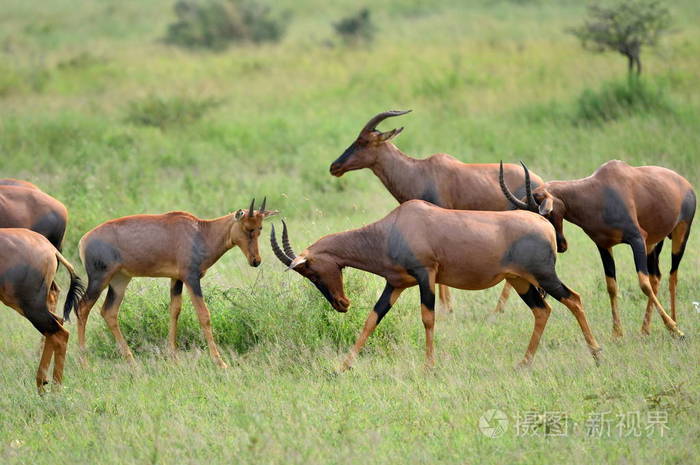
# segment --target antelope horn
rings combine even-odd
[[[266,203],[266,196],[265,196],[259,210],[262,215],[265,211]]]
[[[283,225],[282,242],[283,247],[286,255],[293,260],[297,256],[293,250],[290,245],[288,237],[288,232],[286,223],[282,220]]]
[[[379,123],[388,118],[403,115],[408,113],[413,110],[402,111],[398,110],[393,110],[380,113],[375,116],[368,121],[362,130],[362,132],[374,130]]]
[[[270,241],[272,249],[274,253],[281,262],[288,267],[289,267],[293,260],[287,256],[280,248],[276,240],[274,223],[271,228],[271,232]]]
[[[525,175],[525,180],[526,198],[527,204],[529,209],[534,212],[538,212],[538,206],[532,194],[531,181],[529,171],[524,163],[520,161],[521,164],[524,169]]]
[[[508,200],[515,206],[519,209],[529,210],[529,206],[525,203],[515,197],[505,184],[504,177],[503,163],[501,160],[500,165],[499,181],[501,189]]]
[[[254,210],[255,198],[253,198],[250,205],[248,212],[248,216],[252,218],[254,215]]]

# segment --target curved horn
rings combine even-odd
[[[519,209],[529,210],[529,206],[525,203],[515,197],[507,187],[505,183],[504,178],[503,162],[501,160],[500,165],[499,181],[501,189],[508,200],[515,206]]]
[[[260,208],[259,212],[262,214],[265,212],[266,202],[266,196],[265,196],[261,205]]]
[[[403,115],[408,113],[413,110],[399,111],[401,110],[392,110],[384,112],[378,114],[369,120],[363,128],[362,132],[374,130],[379,123],[388,118]]]
[[[531,181],[529,171],[524,163],[521,160],[520,163],[524,169],[525,177],[526,201],[529,209],[534,212],[538,212],[538,206],[532,194]]]
[[[254,215],[254,210],[255,198],[253,198],[251,202],[250,206],[248,210],[248,217],[251,217],[251,219]]]
[[[293,260],[297,256],[293,250],[290,245],[288,237],[288,232],[286,223],[282,220],[283,225],[282,242],[283,247],[286,255]]]
[[[292,263],[292,259],[285,255],[283,251],[280,248],[277,242],[275,234],[275,229],[273,224],[271,230],[270,242],[273,251],[277,257],[282,263],[288,267]]]

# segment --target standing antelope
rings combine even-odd
[[[590,350],[596,359],[600,349],[589,328],[578,294],[561,283],[555,272],[556,248],[555,231],[546,220],[529,212],[491,212],[448,210],[420,200],[411,200],[400,205],[384,218],[362,228],[324,236],[297,256],[290,245],[285,223],[282,238],[283,252],[278,245],[273,226],[271,234],[272,249],[281,262],[311,281],[338,312],[346,312],[351,304],[344,294],[342,274],[343,267],[352,267],[382,276],[386,281],[384,291],[367,318],[364,328],[342,366],[348,368],[378,324],[406,288],[418,285],[420,290],[421,313],[426,335],[426,364],[433,365],[434,287],[436,283],[461,289],[476,290],[490,288],[505,279],[510,283],[533,312],[535,326],[522,364],[530,364],[551,311],[540,288],[567,306],[577,319]]]
[[[415,159],[406,155],[390,141],[405,129],[402,127],[385,132],[377,131],[376,126],[385,119],[406,114],[409,111],[387,111],[379,114],[370,119],[361,130],[357,138],[330,167],[330,172],[333,176],[340,177],[346,172],[365,168],[370,168],[399,203],[414,199],[424,200],[447,209],[493,211],[510,210],[514,208],[503,197],[495,177],[498,170],[498,164],[472,164],[464,163],[447,154],[435,154],[426,159]],[[505,176],[510,184],[519,186],[516,192],[522,196],[525,188],[523,177],[517,165],[507,164],[505,168]],[[506,282],[494,312],[501,312],[510,292],[510,285]],[[440,285],[440,300],[447,310],[451,312],[450,298],[447,286]],[[540,185],[543,179],[533,173],[532,177],[535,186]]]
[[[508,191],[501,171],[500,182],[504,195],[518,208],[537,212],[550,220],[556,230],[558,250],[563,253],[568,247],[563,232],[563,219],[581,227],[597,246],[602,260],[612,311],[613,337],[623,337],[623,332],[618,313],[616,275],[612,247],[621,243],[629,244],[632,249],[639,284],[648,301],[641,331],[648,335],[652,310],[655,306],[669,331],[674,335],[683,336],[676,324],[676,297],[677,271],[686,246],[696,207],[696,196],[689,182],[671,170],[656,166],[633,167],[619,160],[613,160],[602,165],[589,177],[577,180],[548,182],[528,193],[525,203]],[[671,306],[671,318],[664,310],[657,297],[660,279],[659,258],[665,237],[672,239],[672,264],[669,283]],[[526,175],[528,169],[523,165]]]
[[[57,385],[61,383],[69,333],[63,326],[63,320],[54,314],[51,307],[56,305],[51,289],[59,262],[65,266],[70,275],[70,285],[64,307],[64,316],[68,315],[72,307],[77,305],[83,291],[82,285],[72,266],[44,236],[30,230],[19,228],[1,228],[0,233],[0,301],[12,308],[29,320],[44,337],[43,346],[36,378],[37,389],[42,393],[48,381],[48,370],[52,357],[54,361],[53,380]]]
[[[261,262],[258,246],[258,240],[264,219],[279,212],[265,210],[265,199],[259,210],[255,210],[253,199],[250,207],[213,220],[200,219],[186,212],[171,212],[160,215],[134,215],[105,222],[83,236],[79,244],[80,257],[87,271],[89,280],[87,290],[77,310],[79,345],[83,356],[85,352],[85,327],[90,311],[105,287],[109,288],[101,313],[114,336],[122,354],[128,361],[133,363],[133,356],[119,328],[118,313],[126,288],[132,277],[171,277],[170,296],[170,325],[168,339],[170,351],[175,352],[177,323],[181,309],[183,283],[187,288],[196,311],[212,360],[222,368],[227,367],[220,355],[212,335],[209,312],[203,297],[200,281],[208,269],[226,252],[236,245],[240,248],[251,266],[257,267]]]

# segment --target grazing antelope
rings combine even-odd
[[[668,330],[677,337],[684,335],[676,326],[676,292],[678,268],[686,246],[696,207],[696,196],[690,183],[680,175],[666,168],[655,166],[633,167],[619,160],[613,160],[602,165],[589,177],[571,181],[550,181],[526,194],[526,202],[521,201],[509,191],[501,173],[500,182],[504,194],[517,208],[536,212],[548,218],[556,230],[558,251],[563,253],[568,247],[563,231],[563,219],[580,227],[596,243],[602,260],[612,311],[613,337],[623,337],[623,332],[618,313],[616,273],[611,247],[621,243],[629,244],[632,249],[639,284],[648,301],[641,331],[649,335],[652,309],[656,307]],[[659,258],[665,237],[672,239],[672,264],[669,283],[671,306],[671,317],[666,313],[657,297],[660,279]],[[523,165],[526,175],[528,169]]]
[[[405,129],[402,127],[385,132],[377,131],[376,126],[385,119],[407,114],[409,111],[387,111],[379,114],[370,119],[361,130],[357,138],[330,167],[330,172],[333,176],[340,177],[346,172],[365,168],[370,168],[399,203],[414,199],[420,199],[448,209],[494,211],[510,210],[514,208],[502,195],[495,177],[498,170],[498,164],[474,164],[464,163],[447,154],[435,154],[426,159],[415,159],[406,155],[390,141]],[[516,165],[508,164],[504,166],[506,178],[510,184],[519,186],[516,193],[522,196],[525,188],[523,176]],[[501,312],[510,292],[510,285],[506,282],[494,312]],[[447,286],[440,285],[440,299],[443,306],[451,312],[449,292]],[[532,180],[535,187],[543,182],[539,176],[532,174]]]
[[[51,311],[52,302],[51,289],[59,261],[70,273],[70,284],[64,307],[64,315],[68,315],[72,307],[77,305],[83,291],[82,285],[72,266],[44,236],[30,230],[19,228],[1,228],[0,233],[0,301],[12,308],[29,320],[44,337],[39,366],[36,377],[36,382],[39,393],[43,393],[48,380],[48,371],[52,357],[54,361],[53,380],[57,385],[61,383],[69,333],[63,326],[63,320]]]
[[[200,281],[210,267],[226,252],[235,246],[240,248],[251,266],[258,267],[261,262],[258,246],[258,240],[264,219],[279,212],[265,210],[265,199],[259,210],[255,210],[254,199],[250,207],[213,220],[200,219],[186,212],[177,211],[159,215],[134,215],[108,221],[98,226],[83,236],[79,244],[79,252],[89,278],[87,290],[78,308],[78,335],[81,352],[85,354],[85,327],[90,311],[106,286],[110,286],[101,313],[114,336],[122,354],[129,362],[133,362],[133,356],[119,328],[118,313],[126,288],[132,277],[171,277],[170,296],[170,325],[168,339],[170,351],[175,352],[177,323],[181,309],[183,283],[188,289],[213,361],[223,368],[227,367],[220,355],[212,335],[209,312],[203,297]]]
[[[271,234],[271,247],[280,261],[311,281],[338,312],[346,312],[351,303],[344,293],[342,271],[344,267],[352,267],[382,276],[386,281],[384,291],[367,318],[363,329],[343,366],[348,369],[376,327],[405,289],[417,285],[420,291],[421,313],[426,335],[426,364],[433,365],[434,289],[435,283],[461,289],[475,290],[486,289],[506,279],[531,309],[535,318],[535,325],[522,365],[530,364],[551,311],[540,288],[566,305],[576,318],[592,353],[596,359],[600,349],[589,328],[579,295],[561,282],[555,272],[556,248],[555,231],[546,220],[529,212],[512,211],[492,212],[448,210],[420,200],[411,200],[400,205],[384,218],[362,228],[324,236],[297,256],[290,245],[285,223],[282,237],[283,251],[279,248],[273,226]]]

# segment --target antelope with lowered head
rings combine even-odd
[[[548,219],[556,229],[558,252],[565,252],[568,247],[563,231],[563,219],[580,227],[595,242],[602,260],[612,311],[613,337],[623,337],[623,332],[618,311],[616,273],[612,247],[621,243],[628,244],[632,250],[639,284],[648,300],[641,331],[649,335],[652,310],[656,308],[668,330],[675,336],[683,336],[676,323],[676,292],[678,268],[684,253],[696,208],[696,197],[691,185],[685,178],[666,168],[655,166],[633,167],[619,160],[612,160],[601,165],[591,176],[577,180],[548,182],[528,193],[524,202],[509,192],[501,171],[500,182],[504,194],[517,208],[536,212]],[[665,237],[672,239],[672,263],[669,284],[671,304],[671,317],[667,314],[657,297],[660,279],[659,258]],[[526,174],[528,169],[523,165]]]
[[[98,226],[83,236],[79,244],[80,257],[87,271],[89,281],[86,292],[77,310],[79,344],[83,357],[85,352],[85,327],[90,311],[106,286],[110,287],[100,312],[114,336],[122,354],[129,362],[133,362],[133,356],[119,328],[118,313],[126,288],[132,277],[171,277],[170,294],[170,323],[168,339],[170,351],[175,352],[177,323],[181,309],[183,283],[187,288],[196,311],[212,360],[222,368],[226,367],[213,338],[210,320],[210,314],[203,297],[200,281],[207,271],[226,252],[235,246],[240,248],[251,266],[258,267],[261,262],[258,246],[258,239],[265,218],[279,212],[266,210],[264,199],[259,210],[255,210],[254,198],[248,210],[242,209],[220,218],[209,220],[200,219],[186,212],[179,211],[158,215],[134,215],[108,221]]]
[[[70,274],[70,284],[64,307],[64,315],[68,315],[72,307],[77,305],[83,291],[82,284],[73,267],[45,237],[33,231],[21,228],[1,228],[0,233],[0,301],[12,308],[31,322],[44,338],[36,380],[38,392],[43,393],[48,380],[48,369],[53,357],[54,363],[53,380],[58,386],[62,381],[63,371],[69,333],[63,326],[63,320],[53,313],[58,295],[51,295],[58,264],[63,264]]]
[[[491,212],[448,210],[420,200],[411,200],[400,205],[384,218],[362,228],[325,236],[297,255],[290,245],[285,223],[282,235],[283,250],[278,246],[273,225],[271,243],[274,253],[283,264],[310,280],[337,311],[346,313],[351,303],[344,293],[342,271],[346,267],[357,268],[383,277],[386,281],[384,291],[367,318],[363,329],[342,367],[349,368],[372,332],[406,288],[418,285],[420,290],[421,314],[426,336],[426,365],[433,365],[434,285],[441,284],[460,289],[477,290],[489,288],[505,279],[510,283],[533,312],[535,324],[522,364],[530,364],[551,311],[541,289],[566,305],[576,318],[591,352],[596,359],[600,348],[590,330],[579,295],[561,282],[555,272],[556,244],[554,229],[546,220],[529,212],[512,211]]]
[[[338,178],[348,171],[370,168],[399,203],[414,199],[425,200],[443,208],[461,210],[500,211],[514,209],[512,205],[504,199],[495,177],[498,171],[498,164],[482,164],[464,163],[445,153],[434,154],[426,159],[415,159],[406,155],[391,142],[404,128],[402,127],[385,132],[377,131],[376,126],[387,118],[403,115],[412,111],[387,111],[379,114],[370,119],[361,130],[356,139],[330,167],[330,173]],[[518,166],[508,163],[504,168],[506,178],[510,185],[518,186],[516,193],[523,196],[525,187],[524,178]],[[508,298],[511,286],[506,282],[494,312],[501,312]],[[440,299],[446,310],[451,311],[449,292],[446,286],[440,285]],[[542,179],[535,174],[531,174],[532,183],[536,186],[542,184]]]

